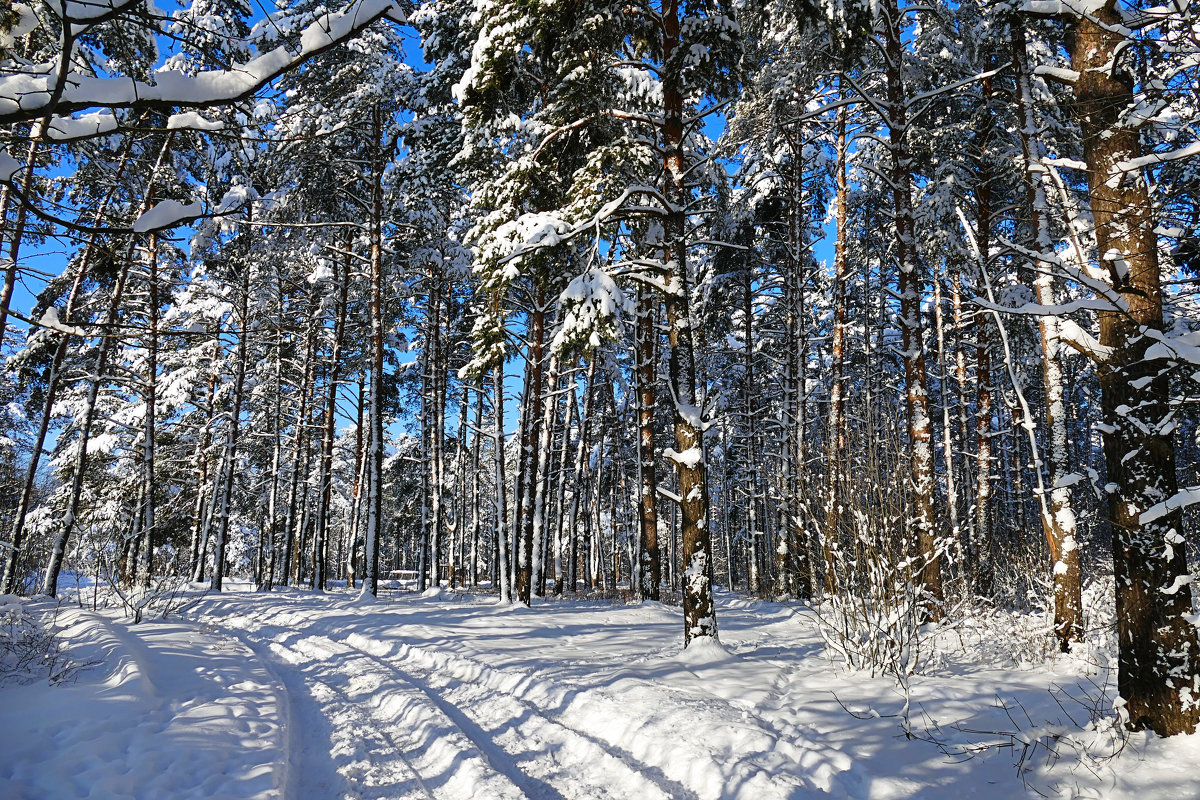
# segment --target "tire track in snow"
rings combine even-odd
[[[494,771],[507,778],[528,797],[541,800],[696,800],[696,793],[665,776],[655,765],[645,764],[591,736],[553,720],[534,705],[504,692],[497,692],[469,678],[459,685],[414,661],[406,661],[403,667],[381,656],[366,638],[352,633],[342,642],[315,631],[328,620],[296,613],[299,609],[292,608],[256,609],[245,617],[260,635],[296,654],[295,658],[323,662],[336,659],[339,670],[365,680],[382,672],[391,678],[370,691],[371,702],[387,714],[379,719],[394,720],[395,712],[387,698],[405,694],[394,685],[397,680],[416,692],[471,744]],[[462,796],[497,798],[502,796],[479,788]],[[238,617],[228,617],[223,624],[239,625]],[[354,662],[354,657],[370,662],[373,667]],[[281,636],[291,639],[286,645],[280,645]]]
[[[259,651],[269,650],[280,678],[311,698],[318,723],[330,727],[329,749],[341,763],[336,769],[350,796],[413,800],[460,800],[464,797],[486,797],[490,800],[518,800],[527,796],[555,800],[526,779],[524,788],[491,764],[489,759],[459,727],[410,685],[399,685],[372,666],[363,669],[364,654],[321,636],[311,636],[293,628],[263,625],[258,631],[243,630],[235,634]],[[312,794],[313,800],[326,800],[328,789]],[[236,618],[222,621],[229,628],[237,625]],[[298,800],[306,795],[299,791],[290,796]]]
[[[412,715],[423,716],[425,724],[439,717],[453,727],[438,726],[425,741],[409,741],[404,748],[397,747],[397,752],[420,781],[421,773],[413,762],[430,756],[430,743],[452,744],[460,755],[474,750],[472,757],[485,763],[488,774],[474,775],[467,785],[443,794],[447,798],[461,798],[465,787],[475,796],[492,798],[527,797],[539,800],[562,800],[552,788],[523,773],[497,748],[492,747],[486,735],[463,726],[454,711],[424,698],[420,688],[399,671],[389,667],[383,676],[379,674],[377,659],[324,636],[305,634],[286,649],[319,662],[335,663],[337,673],[344,673],[349,684],[357,684],[356,696],[345,690],[338,690],[353,705],[360,707],[365,703],[373,710],[376,721],[394,729],[414,729]],[[411,760],[403,754],[405,749],[413,754]],[[430,797],[438,800],[433,792],[425,788]],[[362,662],[367,662],[368,668],[362,669]],[[397,685],[396,678],[406,686]]]
[[[352,759],[343,769],[352,789],[360,796],[373,796],[410,800],[438,800],[424,783],[419,774],[404,755],[403,749],[385,726],[377,725],[361,702],[329,680],[329,676],[309,677],[307,686],[310,696],[322,706],[330,721],[337,723],[331,738],[332,753],[348,756]],[[306,663],[302,652],[278,643],[267,646],[279,656],[298,665]],[[317,665],[318,661],[309,661],[308,665]],[[363,790],[376,789],[373,793]]]
[[[299,699],[309,695],[307,688],[294,674],[279,668],[275,658],[259,643],[233,630],[230,635],[252,651],[279,688],[281,724],[284,734],[284,747],[282,791],[284,800],[301,800],[306,789],[321,789],[326,791],[340,779],[326,749],[310,746],[312,740],[301,736],[301,727],[314,733],[330,726],[315,701],[308,707]]]
[[[706,752],[702,745],[680,752],[691,744],[667,719],[658,719],[644,708],[632,708],[604,691],[581,687],[564,687],[550,679],[523,672],[495,669],[464,655],[400,642],[388,643],[355,633],[347,637],[348,645],[392,662],[402,662],[411,675],[414,667],[433,676],[446,675],[466,685],[509,698],[550,723],[587,740],[651,779],[670,798],[726,797],[795,797],[798,789],[833,797],[857,798],[863,794],[862,780],[852,772],[853,761],[842,751],[831,751],[795,726],[780,727],[756,711],[707,695],[683,693],[669,687],[653,686],[655,711],[668,707],[695,721],[697,730],[737,731],[764,744],[757,752],[739,756],[741,762],[729,771],[728,752],[719,746]],[[627,726],[603,739],[584,727],[594,725],[598,710],[607,718],[625,717]],[[772,691],[780,693],[787,678],[781,675]],[[689,759],[712,762],[698,768]],[[719,772],[721,787],[712,784]]]
[[[696,794],[662,776],[660,770],[631,760],[625,753],[614,753],[600,741],[553,720],[532,704],[473,682],[457,684],[418,664],[406,664],[407,670],[356,642],[365,640],[359,634],[350,634],[345,645],[423,693],[436,706],[470,738],[498,769],[527,791],[530,798],[596,800],[601,798],[651,800],[691,800]]]

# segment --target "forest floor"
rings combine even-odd
[[[1013,633],[982,624],[960,628],[931,651],[924,674],[910,679],[908,737],[903,730],[905,699],[893,678],[843,670],[829,660],[813,617],[804,610],[721,592],[717,601],[723,647],[681,649],[681,611],[655,603],[632,605],[564,600],[536,602],[532,609],[498,606],[494,597],[435,591],[422,595],[394,591],[368,603],[343,590],[322,594],[291,590],[259,595],[236,583],[232,591],[198,597],[182,614],[132,625],[113,612],[63,606],[56,621],[69,658],[87,666],[65,684],[11,682],[0,689],[0,797],[16,800],[51,798],[280,798],[284,800],[382,798],[600,800],[834,798],[862,799],[1070,797],[1157,800],[1200,797],[1200,734],[1164,740],[1141,734],[1120,738],[1108,722],[1088,723],[1093,711],[1111,707],[1111,680],[1101,651],[1069,655],[999,653],[994,642]]]

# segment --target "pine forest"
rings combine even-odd
[[[1200,612],[1192,587],[1200,549],[1200,6],[1180,0],[2,0],[0,13],[0,797],[443,798],[1193,798],[1200,795]]]

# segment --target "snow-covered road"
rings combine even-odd
[[[654,630],[657,616],[672,621],[673,613],[657,610],[560,606],[549,629],[539,632],[538,612],[495,613],[490,607],[441,608],[453,617],[461,639],[428,614],[430,603],[396,610],[381,619],[345,602],[340,613],[313,614],[312,599],[294,596],[267,609],[240,598],[206,602],[205,619],[218,618],[256,651],[288,687],[293,720],[332,720],[334,766],[366,797],[389,797],[600,798],[793,797],[805,789],[824,794],[850,765],[847,758],[806,738],[793,728],[785,732],[753,712],[754,702],[720,702],[702,697],[703,676],[733,670],[727,677],[743,685],[748,676],[723,652],[674,659],[670,633]],[[327,764],[314,780],[291,781],[296,797],[329,797]],[[652,653],[613,652],[612,640],[628,644],[625,634],[649,627]],[[467,645],[505,638],[503,649],[515,663]],[[562,657],[582,650],[599,656],[582,662]],[[321,748],[302,738],[297,744],[308,755]],[[669,686],[654,677],[677,679]]]
[[[1131,742],[1131,754],[1085,769],[1067,753],[1030,769],[1024,784],[1013,766],[1020,749],[992,748],[971,759],[949,758],[931,742],[905,738],[894,715],[903,704],[890,680],[832,670],[810,621],[785,606],[720,595],[724,649],[680,650],[680,612],[667,606],[548,602],[529,609],[500,607],[489,597],[390,595],[367,604],[346,593],[236,591],[202,598],[182,620],[128,626],[99,614],[72,610],[67,631],[75,656],[105,660],[69,687],[9,687],[0,694],[0,752],[16,755],[0,766],[0,797],[282,798],[288,800],[383,798],[598,800],[836,798],[1010,798],[1026,796],[1196,798],[1200,785],[1191,768],[1200,749],[1197,737]],[[1047,688],[1087,681],[1074,664],[1003,670],[951,662],[913,685],[913,728],[951,745],[969,740],[954,724],[980,732],[1004,732],[1014,724],[995,701],[1020,702],[1036,725],[1049,724],[1061,710]]]

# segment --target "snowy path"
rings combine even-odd
[[[1035,763],[1024,784],[1013,768],[1019,752],[993,748],[970,760],[947,758],[933,743],[903,738],[895,714],[902,702],[890,680],[831,670],[810,622],[784,606],[721,594],[719,604],[725,648],[680,653],[678,608],[541,602],[532,609],[498,607],[493,598],[397,595],[362,604],[347,593],[278,592],[266,595],[239,590],[201,598],[184,620],[128,626],[99,614],[70,610],[64,616],[74,658],[103,660],[71,687],[7,687],[0,696],[0,798],[253,798],[257,800],[463,800],[805,800],[809,798],[961,800],[1048,796],[1140,800],[1196,800],[1200,787],[1191,767],[1200,755],[1200,736],[1132,742],[1123,758],[1082,768],[1065,753],[1059,763]],[[1048,687],[1081,687],[1088,679],[1064,664],[1002,669],[948,658],[944,666],[913,683],[914,727],[955,741],[954,722],[976,731],[1005,731],[1013,725],[995,699],[1018,702],[1041,724],[1061,713]]]
[[[678,659],[668,641],[642,667],[632,666],[627,655],[603,645],[605,623],[592,635],[567,633],[562,615],[630,613],[662,625],[675,613],[662,608],[598,609],[566,604],[545,612],[559,618],[543,632],[550,640],[531,649],[545,654],[534,669],[515,665],[491,666],[495,654],[471,653],[468,643],[487,620],[518,639],[535,632],[537,611],[497,610],[492,603],[458,604],[409,599],[407,603],[360,606],[345,598],[290,593],[270,598],[248,595],[205,599],[200,619],[229,632],[253,650],[288,693],[288,800],[346,795],[370,798],[533,798],[537,800],[755,798],[822,796],[863,797],[861,772],[849,772],[850,760],[812,735],[754,713],[753,692],[725,703],[697,692],[695,686],[723,670],[745,671],[723,652]],[[579,682],[570,672],[612,658],[594,682]],[[433,617],[438,607],[450,613],[446,630]],[[763,697],[782,694],[782,672]],[[581,662],[567,657],[582,650],[593,657]],[[464,638],[444,636],[457,627]]]
[[[0,703],[0,796],[10,800],[83,797],[106,798],[262,798],[274,796],[284,779],[282,690],[246,648],[182,622],[153,622],[132,627],[99,614],[73,609],[64,611],[58,620],[71,644],[71,657],[78,662],[100,662],[80,675],[74,685],[9,687]]]
[[[561,721],[554,712],[501,687],[510,682],[477,662],[405,646],[399,648],[353,633],[340,643],[327,636],[292,631],[297,621],[287,612],[259,617],[241,633],[260,654],[265,644],[282,665],[301,670],[315,705],[323,707],[320,717],[336,721],[335,748],[369,730],[389,741],[391,747],[370,747],[354,751],[360,762],[351,768],[363,784],[380,789],[362,791],[363,797],[410,797],[459,798],[466,796],[547,800],[697,797],[696,792],[664,776],[662,770]],[[226,621],[231,628],[240,628],[247,618],[237,616]],[[270,620],[282,617],[283,627],[271,626]],[[294,797],[308,797],[301,788]]]
[[[853,800],[1009,798],[1046,796],[1196,800],[1200,784],[1185,766],[1200,750],[1198,737],[1151,744],[1172,755],[1151,771],[1137,767],[1145,752],[1124,761],[1081,768],[1068,762],[1018,778],[1014,750],[990,750],[973,759],[949,758],[929,742],[904,739],[894,715],[903,704],[890,680],[830,670],[811,624],[784,606],[721,595],[722,639],[729,651],[680,653],[679,610],[656,605],[608,606],[576,602],[539,603],[532,609],[498,607],[493,598],[390,596],[362,605],[344,593],[319,596],[296,591],[271,597],[232,594],[204,599],[198,618],[232,632],[274,663],[295,697],[303,692],[317,732],[324,723],[344,796],[463,798],[743,800],[834,798]],[[952,723],[982,731],[1006,731],[1012,724],[996,699],[1020,703],[1035,715],[1060,713],[1049,687],[1090,680],[1065,669],[1002,669],[950,664],[932,677],[914,682],[914,728],[931,729],[953,744]],[[298,786],[287,798],[330,797]]]

